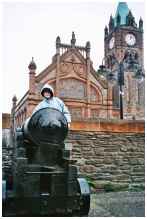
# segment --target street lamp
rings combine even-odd
[[[126,51],[124,57],[121,61],[118,61],[114,54],[113,54],[110,56],[109,57],[110,68],[105,68],[107,67],[103,64],[105,57],[102,61],[102,65],[99,66],[98,74],[99,73],[103,73],[108,81],[108,82],[115,83],[114,82],[118,84],[119,88],[119,99],[120,115],[120,119],[123,119],[123,95],[124,77],[124,71],[126,70],[130,70],[135,72],[134,78],[141,82],[142,81],[144,80],[144,73],[141,66],[139,65],[138,61],[138,57],[136,52],[134,51]],[[117,69],[114,71],[117,71],[117,80],[113,72],[112,67],[115,63],[117,65]]]

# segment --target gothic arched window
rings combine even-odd
[[[112,94],[113,106],[118,107],[119,107],[119,86],[118,85],[114,85],[113,87]]]

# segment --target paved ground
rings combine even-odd
[[[104,193],[92,194],[91,199],[91,206],[89,214],[89,217],[145,217],[145,203],[144,192],[112,192],[108,193]]]

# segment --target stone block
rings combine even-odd
[[[121,175],[117,175],[116,174],[115,179],[124,180],[128,179],[129,177],[129,175],[127,174],[119,174]]]
[[[103,155],[104,157],[104,149],[102,148],[94,148],[94,151],[96,155]]]
[[[143,174],[145,170],[144,165],[138,165],[140,166],[135,166],[132,168],[132,172],[139,173],[143,172]]]
[[[81,166],[80,169],[81,172],[88,173],[95,173],[96,171],[96,167],[92,165],[84,165],[86,166]]]
[[[131,165],[137,165],[138,163],[138,159],[133,157],[130,157],[128,163]]]
[[[89,158],[87,159],[91,158],[92,155],[93,157],[94,153],[92,150],[87,152],[84,151],[80,154],[85,158]]]
[[[132,182],[139,183],[145,182],[145,178],[143,177],[139,177],[133,176],[135,177],[130,177],[132,178]]]
[[[113,161],[112,157],[104,157],[104,164],[112,164],[113,162]]]
[[[85,160],[85,164],[89,165],[93,165],[97,164],[97,159],[88,159],[90,160]]]

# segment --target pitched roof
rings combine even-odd
[[[120,25],[125,25],[126,23],[126,16],[128,15],[129,11],[129,10],[128,6],[126,2],[119,2],[118,7],[117,5],[117,9],[114,20],[115,27],[117,24],[116,22],[118,14],[120,15]]]
[[[86,60],[82,54],[77,50],[79,49],[68,49],[67,51],[63,53],[60,57],[60,61],[64,61],[66,58],[72,54],[75,54],[81,62],[81,63],[86,64]],[[38,75],[36,77],[36,82],[39,82],[43,77],[47,77],[46,76],[50,71],[56,67],[56,62],[53,58],[53,62],[45,69]],[[91,69],[90,71],[92,74],[96,79],[97,80],[98,80],[101,85],[105,88],[107,87],[106,82],[102,80],[101,79],[97,74],[97,73],[94,69],[91,63],[90,69]],[[56,56],[55,54],[54,58]]]

